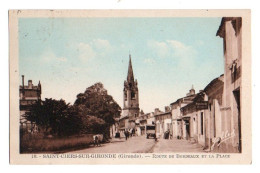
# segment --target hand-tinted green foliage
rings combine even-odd
[[[97,133],[108,134],[110,125],[114,124],[114,119],[120,116],[121,107],[113,100],[112,96],[108,95],[106,91],[101,83],[98,83],[86,89],[85,93],[78,94],[77,98],[73,106],[69,105],[63,100],[45,99],[44,101],[40,101],[33,105],[30,112],[26,113],[26,119],[33,123],[35,123],[39,128],[45,135],[67,136],[75,134]]]
[[[106,90],[103,88],[103,84],[99,83],[97,83],[86,89],[87,90],[83,93],[78,94],[77,98],[74,104],[74,107],[76,107],[80,110],[78,111],[83,118],[86,125],[90,131],[101,133],[108,133],[109,131],[109,126],[113,124],[115,120],[114,119],[120,116],[121,109],[119,105],[115,102],[112,96],[108,95]]]
[[[74,111],[73,107],[68,104],[66,104],[64,100],[60,100],[48,99],[47,98],[43,101],[38,101],[36,104],[32,105],[30,112],[26,113],[26,119],[37,125],[42,132],[46,135],[51,134],[51,135],[64,136],[73,134],[78,133],[80,129],[79,130],[78,124],[82,123],[81,122],[80,117],[78,117],[76,112]]]

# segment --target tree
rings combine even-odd
[[[109,127],[115,122],[115,118],[118,118],[120,115],[121,109],[119,105],[114,101],[113,97],[107,94],[107,90],[104,89],[103,84],[97,83],[86,89],[86,91],[77,95],[77,98],[73,106],[69,105],[63,100],[45,99],[45,101],[38,101],[36,104],[32,105],[30,112],[26,113],[25,117],[29,121],[36,124],[44,133],[46,135],[50,134],[58,136],[66,136],[76,134],[97,133],[101,133],[105,135],[105,138],[109,136]]]
[[[105,122],[104,120],[99,118],[95,116],[89,115],[88,112],[89,112],[85,106],[86,105],[81,104],[81,105],[74,106],[72,107],[73,111],[74,112],[76,113],[78,118],[80,119],[80,123],[78,123],[78,128],[80,129],[80,133],[82,134],[91,133],[102,133],[102,128],[105,124]]]
[[[77,98],[74,104],[75,107],[78,107],[79,111],[80,113],[81,111],[81,116],[85,117],[86,119],[87,124],[91,126],[93,131],[97,133],[101,132],[106,135],[109,135],[109,129],[110,125],[114,124],[116,118],[120,117],[121,110],[120,106],[114,101],[113,97],[107,94],[107,90],[105,89],[104,88],[102,83],[97,83],[87,88],[85,92],[77,95]]]
[[[63,100],[59,100],[49,99],[46,98],[45,101],[38,101],[36,104],[32,105],[31,110],[27,112],[25,116],[27,120],[31,122],[36,124],[42,132],[46,135],[50,134],[60,136],[65,136],[77,133],[80,129],[78,128],[78,124],[82,122],[81,121],[77,114],[74,110],[73,107],[68,104]]]

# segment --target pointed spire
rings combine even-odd
[[[134,76],[132,66],[131,58],[131,54],[129,54],[129,63],[128,70],[127,81],[130,82],[134,82]]]
[[[192,83],[192,88],[190,88],[194,90],[194,87]]]

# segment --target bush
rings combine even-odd
[[[48,137],[44,138],[39,135],[26,134],[26,135],[21,136],[20,143],[20,153],[25,153],[44,152],[57,152],[66,150],[70,149],[74,149],[86,147],[90,145],[93,141],[93,136],[92,134],[77,136],[63,137],[55,138],[51,137],[47,138]]]

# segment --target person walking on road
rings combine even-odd
[[[127,130],[125,130],[125,138],[127,141],[128,137],[129,134]]]
[[[93,137],[94,143],[94,147],[97,146],[99,146],[99,142],[98,135],[94,135]]]

